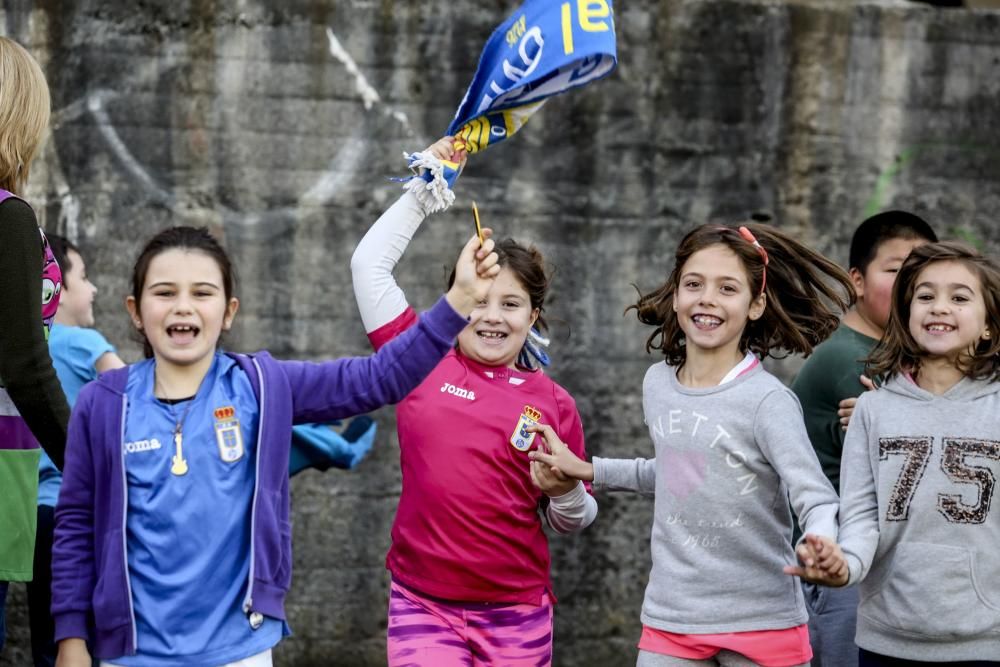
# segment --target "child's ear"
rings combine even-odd
[[[766,293],[761,293],[751,304],[748,314],[748,318],[753,321],[760,319],[765,311],[766,305]]]
[[[230,330],[234,319],[239,308],[239,299],[233,296],[228,302],[223,321],[223,330]]]
[[[135,328],[140,331],[142,330],[141,316],[139,314],[135,298],[131,295],[126,297],[125,302],[126,308]]]
[[[864,276],[860,270],[856,268],[851,268],[849,271],[849,275],[856,294],[859,299],[864,296],[864,291],[865,281]]]

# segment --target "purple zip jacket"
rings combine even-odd
[[[285,619],[284,599],[291,582],[291,530],[289,506],[288,461],[293,424],[342,419],[400,401],[425,378],[451,348],[455,337],[469,323],[442,298],[415,326],[371,356],[339,359],[320,363],[274,360],[267,351],[252,355],[230,354],[248,375],[260,407],[256,462],[256,478],[252,506],[250,571],[243,611]],[[129,407],[125,390],[128,368],[108,372],[82,389],[70,420],[64,479],[55,513],[56,520],[52,567],[52,611],[55,622],[55,639],[85,638],[94,656],[105,660],[136,653],[136,633],[126,554],[126,499],[124,453],[124,417]]]

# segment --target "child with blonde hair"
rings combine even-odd
[[[0,315],[4,319],[0,331],[0,649],[5,639],[4,609],[8,581],[31,580],[36,522],[37,472],[41,445],[58,467],[62,465],[69,409],[52,366],[46,340],[60,297],[61,273],[31,207],[21,198],[33,162],[48,124],[50,108],[49,92],[41,67],[22,46],[5,37],[0,37]]]

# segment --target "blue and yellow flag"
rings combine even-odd
[[[606,76],[617,66],[616,41],[611,0],[528,0],[496,29],[486,43],[473,79],[446,133],[457,138],[457,146],[474,154],[506,139],[520,129],[548,98]],[[457,164],[445,162],[443,176],[450,188],[457,176]],[[424,179],[430,181],[434,176],[428,172]]]
[[[461,139],[470,155],[512,136],[548,98],[612,73],[617,64],[615,35],[611,0],[528,0],[493,32],[485,46],[472,82],[446,133]]]

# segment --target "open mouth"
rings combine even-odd
[[[478,338],[489,344],[499,344],[506,340],[508,334],[500,332],[488,331],[477,331],[476,334]]]
[[[705,330],[717,328],[719,326],[723,323],[723,319],[713,316],[700,314],[692,316],[692,320],[697,328]]]
[[[941,323],[932,323],[925,327],[926,331],[932,334],[937,334],[948,333],[954,331],[956,327]]]
[[[175,343],[183,344],[192,341],[200,332],[200,328],[193,325],[178,324],[168,326],[166,330],[168,337]]]

